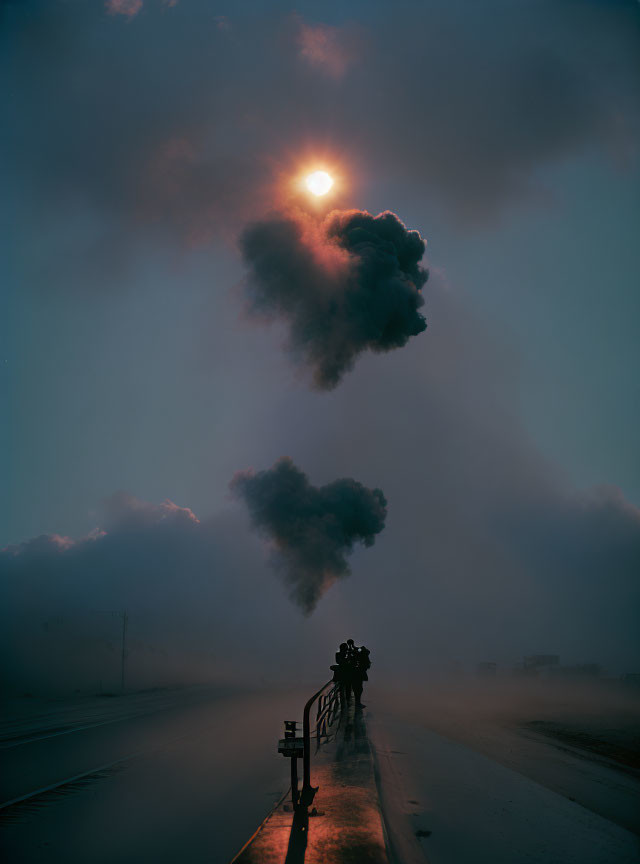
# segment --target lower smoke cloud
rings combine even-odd
[[[311,485],[307,476],[287,458],[282,458],[270,469],[258,472],[246,471],[237,473],[231,483],[232,490],[242,498],[247,505],[253,525],[273,544],[274,562],[282,571],[292,599],[307,616],[312,613],[321,597],[335,581],[348,575],[350,571],[346,558],[357,541],[370,547],[384,527],[386,515],[386,499],[380,489],[369,489],[352,479],[340,479],[319,488]]]
[[[241,249],[250,273],[246,285],[251,312],[288,323],[290,347],[297,360],[311,368],[317,389],[333,389],[353,366],[358,355],[365,351],[384,352],[406,345],[409,339],[427,329],[425,318],[418,311],[424,302],[421,290],[428,278],[428,271],[420,265],[427,244],[418,231],[408,230],[394,213],[386,211],[374,217],[364,210],[331,211],[321,223],[302,213],[281,215],[249,225],[240,237]]]

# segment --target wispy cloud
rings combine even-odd
[[[336,79],[342,78],[350,65],[355,60],[355,49],[346,31],[336,27],[324,24],[313,25],[305,23],[302,19],[298,19],[297,44],[300,58],[318,70]]]
[[[133,17],[139,13],[143,6],[143,0],[105,0],[105,8],[109,15],[121,15],[129,17]]]

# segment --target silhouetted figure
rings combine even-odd
[[[352,683],[356,707],[365,707],[361,700],[363,689],[363,683],[368,680],[368,676],[367,671],[371,666],[369,650],[364,645],[356,650],[352,661],[353,665],[353,672]]]
[[[341,643],[339,650],[335,655],[336,663],[330,667],[334,672],[333,680],[339,684],[341,703],[343,710],[351,697],[352,681],[350,663],[350,654],[347,643]]]
[[[365,707],[361,700],[363,689],[363,682],[368,680],[367,671],[370,667],[370,651],[364,646],[358,648],[355,644],[353,639],[349,639],[346,643],[341,643],[335,657],[336,663],[330,667],[334,672],[334,681],[340,685],[340,695],[342,707],[345,708],[348,703],[353,691],[355,698],[356,707]]]
[[[357,651],[355,644],[353,639],[349,639],[346,644],[348,657],[351,659]]]

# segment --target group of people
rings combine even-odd
[[[340,685],[341,700],[345,706],[349,701],[353,692],[356,707],[365,707],[361,700],[363,689],[363,683],[368,680],[367,670],[371,667],[370,652],[365,646],[356,647],[352,638],[345,643],[341,643],[335,657],[336,663],[330,667],[334,673],[334,681]]]

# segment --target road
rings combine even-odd
[[[475,864],[479,861],[494,864],[637,864],[640,860],[640,838],[625,827],[478,751],[418,724],[372,705],[368,726],[376,754],[379,788],[394,864]],[[549,744],[538,752],[538,767],[547,782],[551,780],[551,767],[555,765],[557,783],[587,789],[591,802],[606,811],[614,794],[626,814],[635,806],[636,825],[640,800],[640,784],[621,773],[612,781],[610,769],[596,761],[577,760],[572,765],[567,754],[560,766],[555,748]],[[601,785],[600,801],[595,802],[591,786]],[[516,742],[510,738],[511,757],[515,763]]]
[[[103,864],[165,864],[228,864],[288,787],[288,763],[274,752],[284,719],[300,719],[303,704],[314,686],[250,692],[208,687],[61,703],[36,704],[31,711],[0,723],[0,858],[10,864]],[[639,837],[624,826],[638,811],[640,783],[630,775],[617,772],[598,761],[575,757],[542,741],[507,739],[491,742],[492,753],[482,752],[401,716],[371,694],[366,723],[375,748],[382,809],[396,864],[476,864],[479,860],[499,864],[636,864],[640,862]]]
[[[8,862],[55,864],[134,862],[205,862],[227,864],[288,787],[288,764],[275,753],[283,719],[297,718],[308,693],[296,690],[244,693],[212,688],[193,688],[186,690],[60,705],[0,726],[0,803],[16,802],[0,809],[0,858]]]

